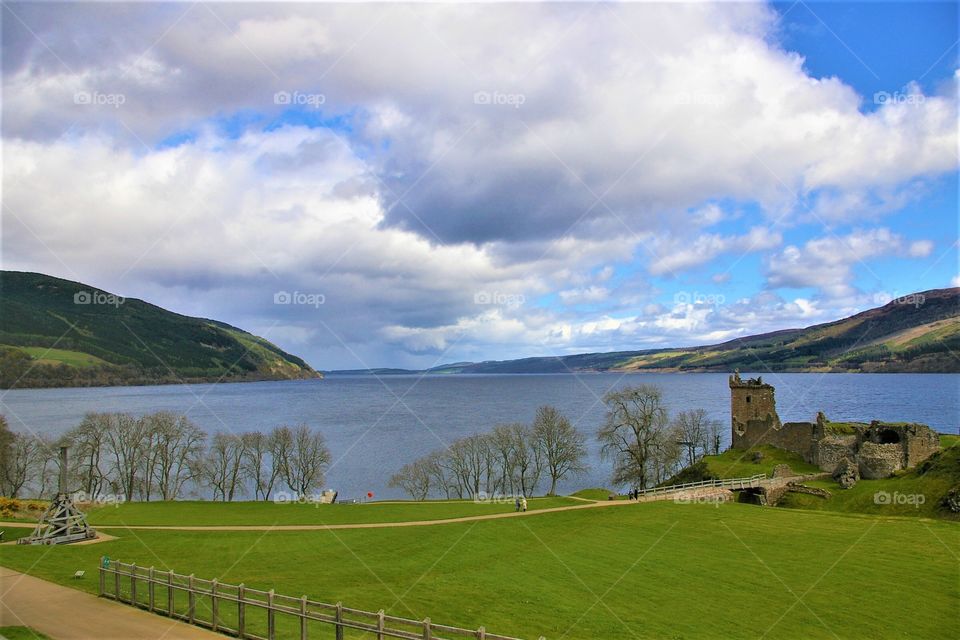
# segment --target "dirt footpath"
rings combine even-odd
[[[27,626],[47,635],[54,640],[223,640],[224,636],[111,601],[83,592],[0,567],[0,626]]]

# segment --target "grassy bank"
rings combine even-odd
[[[666,502],[534,515],[522,518],[410,528],[296,532],[229,532],[113,531],[120,539],[95,545],[46,548],[0,546],[0,563],[73,587],[95,592],[97,559],[100,555],[284,592],[417,618],[431,616],[434,621],[529,637],[568,638],[737,638],[956,637],[960,631],[955,609],[960,593],[956,556],[960,551],[960,529],[952,523],[839,515],[739,505],[680,505]],[[70,579],[76,569],[88,570],[82,582]]]

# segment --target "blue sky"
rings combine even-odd
[[[5,167],[4,266],[69,277],[185,313],[221,319],[265,336],[321,368],[428,366],[440,362],[710,343],[748,334],[833,320],[913,291],[957,285],[957,7],[955,3],[786,2],[765,4],[583,4],[467,6],[168,4],[142,6],[9,4],[3,21]],[[274,304],[278,291],[322,295],[323,305]]]

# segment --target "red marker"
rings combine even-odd
[[[372,492],[367,492],[367,496],[369,500],[370,499],[374,497],[374,493]]]

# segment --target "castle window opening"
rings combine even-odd
[[[747,395],[746,398],[746,402],[749,403],[751,402],[751,396]]]
[[[879,432],[879,440],[881,444],[896,444],[900,443],[900,439],[899,434],[895,431],[887,429]]]

